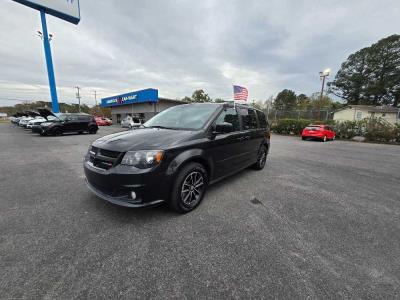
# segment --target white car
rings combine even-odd
[[[126,118],[121,121],[121,127],[130,128],[130,129],[135,128],[139,128],[142,124],[138,118],[132,118],[131,116],[127,116]]]
[[[36,117],[35,119],[28,121],[28,124],[27,122],[26,128],[30,128],[30,129],[35,125],[39,125],[45,122],[47,122],[47,120],[45,118],[41,117]]]
[[[18,122],[19,126],[24,127],[26,128],[27,124],[29,121],[35,119],[31,117],[22,117],[19,122],[19,124]]]

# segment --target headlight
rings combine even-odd
[[[152,167],[159,164],[162,160],[164,152],[160,150],[143,150],[139,151],[128,151],[124,156],[120,164],[134,166],[141,169],[151,168]]]

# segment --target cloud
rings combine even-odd
[[[158,88],[162,97],[181,98],[202,87],[212,98],[230,99],[232,95],[232,83],[247,86],[252,99],[265,99],[285,88],[293,89],[297,92],[309,94],[319,89],[318,72],[329,66],[335,73],[349,54],[395,32],[400,25],[398,0],[378,1],[271,1],[214,1],[210,0],[202,1],[105,1],[81,0],[81,23],[76,26],[48,15],[49,30],[54,36],[52,47],[58,92],[60,101],[75,102],[75,86],[80,85],[83,103],[94,104],[94,93],[95,89],[101,97],[149,87]],[[39,13],[12,1],[3,2],[0,17],[0,106],[16,103],[5,99],[49,100],[48,82],[41,41],[35,34],[40,28]]]

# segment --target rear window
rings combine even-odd
[[[79,121],[90,121],[91,120],[91,116],[79,115],[78,118]]]
[[[304,129],[309,130],[320,130],[320,127],[318,126],[308,126]]]
[[[257,111],[257,114],[259,123],[259,127],[263,128],[267,128],[267,122],[266,117],[264,113],[260,111]]]

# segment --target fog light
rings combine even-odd
[[[134,201],[136,198],[136,194],[133,190],[131,193],[131,197]]]

